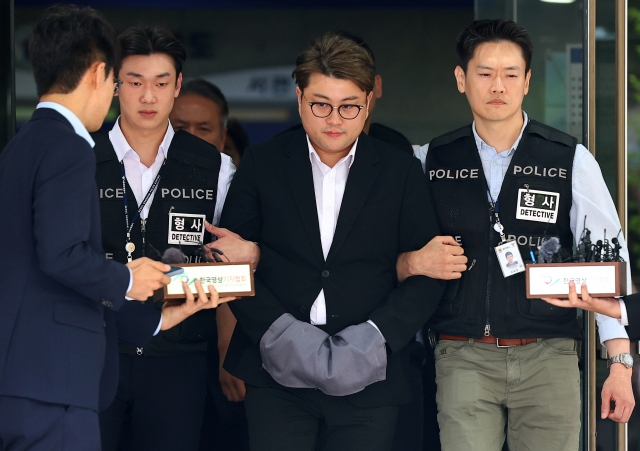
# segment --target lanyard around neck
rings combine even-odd
[[[131,231],[148,201],[158,185],[167,160],[165,158],[161,167],[151,186],[130,222],[128,207],[128,196],[126,186],[126,176],[124,162],[120,160],[120,165],[122,178],[124,210],[125,214],[126,232],[126,238],[127,242],[125,248],[128,254],[128,261],[132,260],[131,254],[135,248],[130,237]]]
[[[485,177],[485,182],[488,195],[491,201],[490,200],[491,209],[494,215],[495,219],[495,223],[493,227],[496,232],[500,234],[501,242],[506,242],[506,237],[504,233],[504,226],[501,224],[499,216],[499,200],[494,200],[489,188],[488,184]]]

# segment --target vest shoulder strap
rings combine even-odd
[[[561,131],[541,123],[534,120],[531,120],[528,127],[528,134],[536,134],[545,139],[551,141],[567,146],[573,150],[577,144],[577,140],[576,138]]]
[[[458,129],[435,138],[429,143],[429,152],[430,152],[437,147],[449,144],[459,139],[471,136],[473,135],[472,129],[470,125],[466,126]]]
[[[221,163],[221,157],[220,153],[216,147],[201,139],[183,130],[179,130],[175,134],[174,138],[172,139],[168,154],[168,159],[175,159],[211,170],[219,170]]]

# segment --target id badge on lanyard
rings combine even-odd
[[[489,194],[495,218],[494,230],[500,235],[501,240],[499,245],[494,247],[503,275],[505,278],[521,272],[525,271],[524,263],[517,244],[516,240],[507,240],[504,231],[504,226],[501,224],[499,216],[499,201],[494,202],[489,192]]]

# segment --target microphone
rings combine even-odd
[[[552,263],[554,255],[560,251],[561,246],[558,237],[553,237],[547,238],[545,237],[539,247],[538,256],[541,263]]]
[[[161,261],[166,264],[181,264],[186,262],[187,260],[186,256],[178,249],[173,247],[170,247],[166,249],[161,258]]]

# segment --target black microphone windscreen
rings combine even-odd
[[[181,264],[186,262],[185,256],[179,249],[173,247],[169,247],[171,248],[166,249],[161,258],[161,262],[168,264]]]

